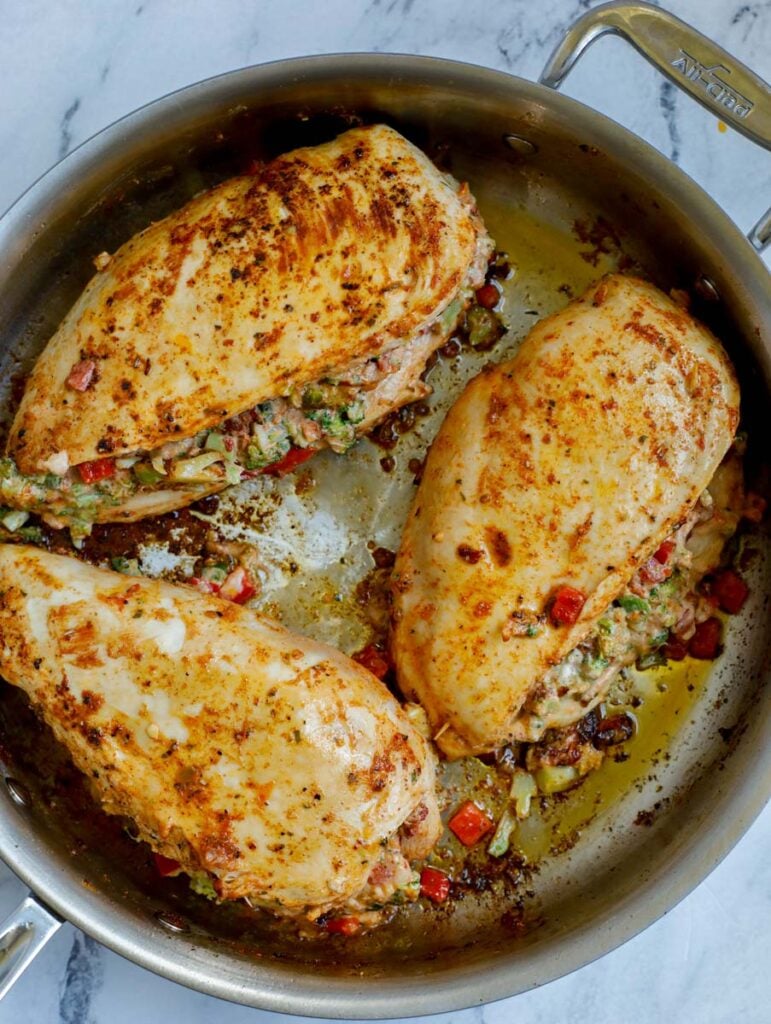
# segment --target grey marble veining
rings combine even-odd
[[[160,95],[203,78],[252,63],[311,53],[360,50],[422,53],[486,64],[533,80],[568,22],[594,3],[589,0],[504,0],[496,5],[472,0],[249,0],[0,0],[0,210],[59,158],[103,126]],[[767,1024],[771,1019],[771,874],[771,811],[767,810],[710,878],[660,922],[602,960],[548,986],[498,1004],[434,1018],[444,1024],[552,1024],[592,1023]],[[771,157],[738,134],[719,131],[715,119],[659,77],[622,41],[607,37],[594,45],[568,79],[565,92],[629,127],[677,162],[725,208],[746,231],[771,202]],[[266,1024],[291,1019],[227,1004],[168,983],[108,952],[70,926],[63,927],[0,1007],[0,1024]],[[766,79],[771,78],[771,0],[669,0],[665,6],[716,39]],[[23,885],[0,865],[0,916],[11,910],[25,892]]]

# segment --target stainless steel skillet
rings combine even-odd
[[[546,88],[483,69],[423,58],[358,55],[289,61],[235,73],[184,90],[128,117],[91,140],[34,186],[0,222],[0,305],[4,330],[3,368],[6,378],[39,349],[91,272],[90,258],[177,205],[193,192],[241,168],[248,157],[332,136],[354,115],[392,123],[430,151],[445,154],[457,176],[469,178],[493,232],[519,263],[509,303],[513,337],[526,330],[528,311],[544,313],[564,300],[558,286],[579,287],[582,275],[597,275],[606,257],[636,261],[664,287],[696,288],[698,310],[725,340],[741,371],[748,428],[761,439],[771,383],[771,298],[768,271],[732,223],[682,172],[624,129]],[[5,789],[0,790],[0,854],[36,894],[2,927],[4,983],[9,984],[65,916],[114,950],[175,981],[246,1004],[289,1012],[340,1017],[382,1017],[436,1012],[501,998],[559,976],[611,949],[663,914],[704,877],[747,828],[769,794],[768,625],[769,549],[758,541],[751,611],[733,626],[726,654],[686,712],[688,726],[672,733],[667,760],[655,766],[655,780],[641,778],[584,820],[575,846],[544,862],[523,893],[532,921],[524,936],[513,936],[500,921],[507,909],[486,891],[469,895],[453,914],[429,916],[416,910],[379,935],[353,945],[298,946],[281,929],[237,913],[229,914],[154,884],[107,827],[94,823],[52,785],[67,768],[47,763],[55,754],[9,693],[1,694]],[[619,31],[724,120],[768,148],[771,144],[771,97],[767,86],[683,24],[644,4],[614,4],[594,10],[576,25],[543,73],[546,85],[557,85],[581,48],[601,31]],[[757,250],[770,238],[767,216],[750,235]],[[635,825],[641,815],[651,814],[652,826]]]

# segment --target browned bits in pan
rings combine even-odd
[[[430,406],[423,399],[403,407],[387,416],[369,435],[370,440],[382,448],[390,450],[395,447],[400,437],[413,429],[419,419],[429,414]]]
[[[601,720],[592,739],[594,746],[601,749],[623,743],[633,737],[635,730],[635,723],[630,715],[622,713]]]
[[[416,484],[420,482],[423,474],[425,463],[425,458],[421,459],[414,457],[408,461],[408,467],[413,476],[413,482]]]
[[[371,554],[376,566],[378,569],[391,568],[394,564],[396,556],[394,552],[387,548],[383,547],[377,547],[372,550]]]

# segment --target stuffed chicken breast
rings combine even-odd
[[[410,861],[427,855],[439,831],[434,757],[387,690],[368,671],[333,649],[294,634],[242,607],[163,582],[129,578],[30,547],[0,545],[0,673],[23,691],[83,771],[106,812],[131,817],[141,838],[223,899],[246,897],[254,904],[287,915],[358,913],[418,894]]]
[[[707,489],[731,442],[738,422],[738,389],[730,363],[716,338],[653,286],[631,277],[612,275],[531,331],[513,360],[486,370],[472,381],[449,412],[430,451],[394,570],[392,650],[402,691],[425,706],[440,746],[450,757],[493,750],[512,740],[537,741],[547,729],[573,723],[601,700],[614,673],[660,642],[689,611],[686,599],[694,580],[722,550],[721,530],[732,515],[729,534],[738,522],[729,496],[720,508]],[[728,465],[717,490],[730,494],[733,470]]]
[[[390,411],[429,392],[420,376],[431,353],[445,341],[484,275],[492,246],[467,187],[440,172],[425,155],[394,130],[378,125],[351,130],[326,145],[299,149],[203,193],[176,212],[133,237],[114,254],[97,258],[98,271],[40,356],[28,380],[0,468],[0,501],[14,509],[42,511],[53,525],[130,520],[176,508],[258,472],[291,468],[323,445],[342,452]]]

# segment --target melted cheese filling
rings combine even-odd
[[[114,462],[107,476],[90,483],[88,468],[62,466],[62,474],[23,475],[10,457],[0,459],[0,499],[13,509],[42,513],[53,527],[71,526],[84,535],[101,510],[118,507],[163,490],[187,489],[191,501],[201,494],[255,475],[282,461],[293,449],[331,448],[341,454],[388,412],[431,391],[419,378],[431,354],[447,340],[483,278],[493,244],[481,224],[474,256],[457,293],[419,334],[406,343],[398,343],[375,358],[360,361],[278,398],[264,402],[192,437],[167,443],[152,451],[143,451],[97,462]],[[0,518],[12,532],[26,524],[16,512],[6,521],[0,508]]]

